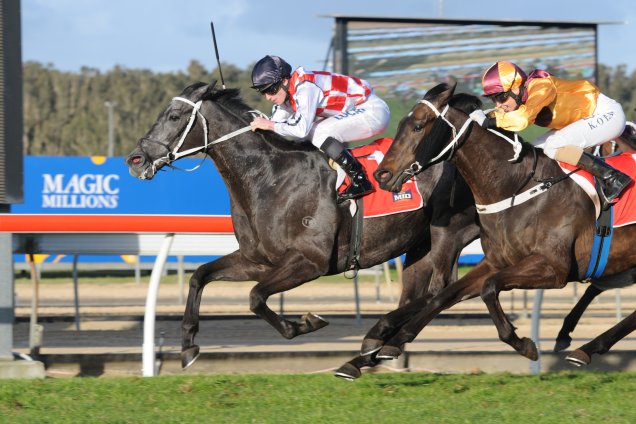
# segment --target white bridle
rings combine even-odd
[[[525,202],[543,193],[551,186],[541,183],[519,194],[495,203],[487,205],[476,204],[476,209],[479,214],[487,214],[496,213]],[[444,116],[450,107],[447,104],[441,113],[433,104],[423,99],[418,102],[425,104],[435,113],[437,117],[441,117],[451,128],[453,133],[453,138],[449,144],[445,147],[439,155],[429,161],[431,163],[441,158],[447,151],[456,147],[460,138],[472,121],[477,122],[473,117],[469,117],[457,133],[455,126]],[[504,139],[513,146],[514,156],[507,161],[511,162],[518,160],[523,146],[515,132],[514,139],[509,138],[497,131],[489,128],[488,131]],[[404,173],[418,172],[423,168],[416,160]]]
[[[180,97],[175,97],[171,100],[181,101],[193,107],[188,123],[175,147],[164,156],[158,158],[153,161],[152,165],[153,174],[156,173],[157,167],[164,164],[170,164],[180,158],[199,152],[205,152],[211,146],[225,141],[250,130],[252,126],[248,125],[214,140],[209,142],[208,133],[208,127],[207,120],[200,110],[202,104],[202,100],[197,101],[196,103],[186,98]],[[179,151],[187,136],[193,128],[197,116],[201,118],[204,135],[204,144],[200,146],[191,148],[183,151]],[[201,166],[202,162],[190,169],[181,169],[188,172],[196,170]],[[265,115],[261,112],[253,109],[250,113],[261,116]]]
[[[449,150],[454,150],[458,143],[460,138],[466,130],[471,122],[478,122],[470,116],[464,123],[458,132],[455,127],[445,116],[450,107],[447,104],[441,113],[432,103],[423,99],[418,102],[426,105],[435,113],[436,117],[440,117],[449,125],[453,133],[453,138],[449,144],[434,158],[428,162],[431,163],[441,158]],[[489,131],[505,140],[513,146],[514,154],[513,158],[507,160],[511,162],[518,160],[520,154],[522,149],[522,144],[518,139],[518,134],[514,133],[514,141],[497,131],[489,128],[488,131]]]

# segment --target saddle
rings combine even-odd
[[[375,189],[374,192],[363,197],[364,205],[364,218],[370,218],[413,211],[423,207],[424,201],[414,178],[412,178],[403,184],[402,192],[397,193],[393,193],[386,191],[380,189],[379,185],[375,179],[369,178]],[[376,140],[369,144],[351,149],[352,154],[358,159],[366,171],[368,176],[372,176],[393,141],[390,137]],[[342,170],[338,167],[331,166],[338,171],[338,175],[336,186],[338,192],[344,191],[349,183],[348,178]]]
[[[632,182],[623,192],[618,199],[613,208],[614,212],[613,226],[617,227],[629,225],[636,223],[636,199],[635,186]],[[594,203],[596,210],[596,217],[600,217],[600,201],[595,181],[593,176],[587,172],[565,163],[559,162],[560,167],[567,173],[571,173],[570,178],[576,182],[588,195]],[[622,153],[617,155],[607,157],[605,159],[608,164],[625,173],[636,180],[636,153]]]

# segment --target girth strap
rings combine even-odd
[[[607,209],[602,211],[596,223],[596,227],[590,260],[584,279],[599,278],[603,273],[607,263],[613,232],[613,205]]]
[[[360,251],[364,217],[363,198],[355,198],[356,207],[356,211],[352,218],[352,228],[350,240],[350,247],[348,257],[347,259],[345,272],[349,271],[353,271],[353,275],[350,277],[344,275],[348,278],[355,278],[360,267],[359,265]]]

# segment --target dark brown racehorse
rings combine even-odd
[[[398,191],[406,177],[404,171],[428,167],[442,159],[454,163],[470,187],[478,205],[488,205],[517,196],[534,186],[552,186],[541,194],[499,212],[480,215],[481,237],[485,258],[463,278],[451,284],[430,300],[415,300],[384,316],[368,333],[362,345],[362,355],[376,355],[380,359],[397,357],[401,354],[403,345],[413,340],[427,324],[442,311],[463,300],[480,296],[486,304],[501,339],[527,358],[534,360],[539,356],[534,342],[528,338],[520,338],[504,312],[498,298],[501,291],[516,289],[541,289],[562,288],[570,281],[581,281],[586,271],[590,256],[595,223],[595,208],[590,198],[573,180],[566,178],[557,163],[527,144],[523,144],[517,160],[512,145],[471,121],[465,113],[447,106],[455,87],[443,83],[429,91],[400,125],[395,141],[375,174],[383,189]],[[636,225],[614,228],[610,257],[603,275],[596,284],[630,284],[636,280],[636,251],[632,248],[636,233]],[[568,355],[566,359],[577,364],[590,364],[592,354],[604,354],[617,342],[636,328],[636,311],[608,331]]]
[[[199,326],[199,310],[203,288],[212,281],[257,281],[250,293],[250,309],[288,339],[314,331],[327,325],[325,319],[309,313],[296,322],[282,317],[268,307],[266,301],[271,295],[286,291],[322,276],[346,271],[353,222],[347,204],[336,204],[336,174],[329,166],[322,153],[309,144],[291,143],[273,133],[248,131],[254,112],[238,98],[238,90],[217,90],[213,84],[196,83],[188,87],[165,108],[149,131],[137,144],[126,160],[132,175],[144,179],[152,179],[158,170],[179,158],[200,152],[207,154],[215,163],[229,190],[232,220],[239,247],[238,251],[201,266],[192,274],[182,326],[182,365],[187,368],[199,356],[199,347],[193,342]],[[474,202],[466,185],[449,164],[441,164],[418,176],[418,186],[426,201],[424,207],[413,212],[374,218],[363,227],[359,264],[361,268],[367,268],[406,253],[401,304],[430,292],[437,293],[452,279],[453,271],[462,248],[478,236]],[[196,201],[197,192],[191,196]]]
[[[612,288],[603,283],[599,284],[592,280],[590,285],[587,288],[572,310],[565,318],[562,327],[558,333],[554,349],[555,352],[561,351],[569,347],[572,339],[570,335],[576,327],[583,313],[595,298],[605,291]],[[601,156],[608,156],[624,152],[636,152],[636,123],[628,122],[624,131],[620,137],[616,139],[596,147],[588,149],[589,152]]]

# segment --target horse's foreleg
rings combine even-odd
[[[355,380],[361,376],[361,368],[368,367],[374,367],[380,362],[375,355],[367,355],[363,356],[359,355],[344,364],[335,372],[335,376],[347,380]]]
[[[373,354],[380,350],[385,344],[385,342],[395,336],[409,320],[425,307],[430,302],[433,297],[432,295],[426,294],[382,316],[378,321],[367,333],[362,343],[360,354],[363,356],[368,356]]]
[[[565,286],[567,282],[565,271],[558,272],[542,255],[532,255],[511,267],[505,269],[488,278],[484,283],[481,293],[482,299],[486,305],[497,329],[500,340],[508,344],[522,355],[532,360],[538,360],[538,353],[535,343],[529,338],[518,338],[514,327],[504,312],[498,297],[501,290],[524,289],[536,289],[561,288]]]
[[[403,277],[403,288],[398,308],[382,317],[367,334],[363,343],[362,354],[366,356],[378,350],[383,346],[385,341],[394,336],[404,324],[427,305],[433,297],[443,290],[452,280],[454,263],[456,255],[448,255],[455,250],[449,242],[448,237],[444,237],[444,232],[440,230],[436,238],[437,243],[430,252],[427,247],[407,252],[407,259]],[[432,230],[431,237],[436,233]]]
[[[487,261],[483,260],[469,273],[461,279],[449,285],[428,301],[423,302],[419,299],[389,314],[393,313],[405,308],[410,308],[411,315],[403,314],[404,321],[394,334],[390,334],[383,339],[377,340],[377,345],[385,341],[377,354],[378,359],[396,359],[402,352],[402,346],[407,343],[413,341],[425,326],[429,322],[442,311],[461,301],[478,296],[482,285],[485,278],[494,272]],[[370,332],[363,342],[363,353],[371,353],[369,338],[375,337],[377,333]]]
[[[245,281],[250,279],[247,272],[250,268],[250,264],[243,260],[239,252],[237,251],[211,262],[201,265],[193,274],[190,279],[188,293],[184,315],[182,321],[182,349],[181,354],[182,366],[184,369],[192,365],[199,355],[199,346],[193,343],[199,328],[199,314],[201,299],[204,287],[210,282],[215,280],[238,281]]]
[[[616,343],[628,335],[636,329],[636,310],[609,330],[600,335],[590,342],[582,346],[568,355],[567,354],[566,360],[573,364],[578,366],[583,365],[587,365],[591,363],[591,358],[593,354],[601,354],[605,353]]]
[[[562,327],[559,332],[555,344],[554,351],[558,352],[563,350],[570,346],[571,340],[570,334],[576,327],[582,315],[592,301],[594,299],[603,291],[593,285],[590,285],[574,307],[564,320]]]

